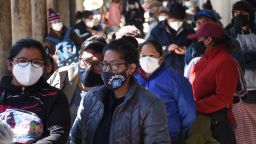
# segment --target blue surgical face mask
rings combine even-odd
[[[90,71],[90,69],[86,68],[81,68],[79,64],[78,63],[78,67],[79,73],[78,71],[79,75],[80,82],[84,83],[86,78],[87,78],[88,75]]]
[[[118,89],[123,86],[128,78],[127,74],[125,73],[127,72],[124,72],[116,74],[109,72],[102,72],[101,75],[105,86],[110,89],[113,90],[113,91]]]

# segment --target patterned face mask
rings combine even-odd
[[[124,84],[128,78],[126,73],[124,72],[116,74],[108,72],[102,72],[101,76],[102,76],[103,81],[105,85],[105,86],[114,91],[115,90],[116,90],[124,85]]]

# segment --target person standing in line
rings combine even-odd
[[[224,32],[224,29],[219,24],[215,23],[205,23],[201,26],[200,26],[196,34],[189,35],[188,38],[195,40],[203,46],[205,50],[203,57],[197,62],[193,68],[189,79],[192,85],[193,93],[196,104],[198,114],[209,115],[211,122],[211,129],[213,137],[219,142],[225,144],[232,144],[236,143],[234,132],[231,125],[234,120],[232,109],[232,103],[234,94],[236,89],[238,78],[238,74],[237,63],[232,56],[231,52],[234,47],[230,47],[227,43]]]
[[[135,73],[135,77],[139,84],[140,84],[153,93],[165,103],[166,107],[166,111],[168,116],[168,120],[169,134],[170,135],[172,144],[177,144],[184,143],[190,127],[196,118],[196,108],[194,100],[191,86],[188,80],[184,77],[178,74],[175,70],[171,68],[166,66],[163,59],[162,50],[163,52],[161,45],[155,41],[150,40],[143,43],[139,48],[140,52],[140,67],[137,73]]]
[[[76,119],[71,131],[71,144],[86,144],[90,143],[95,144],[118,144],[122,143],[131,144],[137,144],[141,143],[148,144],[160,143],[165,144],[170,144],[170,139],[168,133],[167,118],[164,104],[156,97],[137,83],[133,76],[139,61],[139,54],[138,49],[135,45],[131,43],[131,39],[136,42],[136,40],[132,37],[125,36],[120,39],[111,41],[105,48],[104,53],[104,58],[101,64],[102,70],[102,77],[104,82],[103,86],[94,88],[84,96],[80,104]]]
[[[192,40],[188,39],[187,36],[194,33],[194,31],[191,25],[185,22],[186,18],[186,14],[185,9],[182,5],[176,2],[175,2],[171,4],[170,4],[167,9],[169,13],[169,15],[167,19],[163,21],[161,21],[154,27],[150,33],[148,40],[155,40],[160,43],[164,51],[165,63],[170,67],[182,74],[184,73],[184,55],[188,46],[192,43]]]

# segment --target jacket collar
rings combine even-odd
[[[217,45],[206,51],[203,57],[207,59],[208,60],[214,58],[214,56],[220,52],[221,51],[225,50],[224,45],[222,44],[218,44],[220,45]]]
[[[252,24],[249,25],[249,30],[247,31],[242,30],[242,28],[234,24],[230,24],[229,28],[230,27],[231,27],[230,30],[231,34],[237,36],[239,34],[247,34],[254,33],[255,35],[256,31],[255,26]]]
[[[159,25],[162,29],[164,29],[170,34],[178,35],[184,31],[191,29],[192,29],[191,25],[190,25],[185,22],[184,21],[181,27],[177,32],[171,28],[168,24],[167,20],[163,20],[165,21],[161,21],[160,20]]]
[[[143,77],[145,79],[149,79],[147,80],[152,79],[158,76],[162,71],[166,69],[166,67],[167,67],[165,63],[162,63],[159,68],[154,71],[148,78],[145,76],[145,73],[141,67],[140,68],[139,67],[137,71],[139,75]]]
[[[25,87],[19,87],[15,86],[11,83],[12,77],[13,76],[5,76],[1,79],[0,83],[0,87],[1,87],[7,90],[12,94],[19,94],[21,93],[25,95],[29,95],[29,94],[38,92],[45,88],[50,87],[49,85],[43,77],[41,77],[37,83],[31,86]]]
[[[124,97],[126,98],[124,99],[123,103],[120,104],[120,106],[122,106],[128,103],[134,96],[139,85],[138,84],[132,75],[131,80],[131,82],[128,90]],[[103,85],[104,86],[100,86],[99,88],[100,90],[98,91],[99,93],[94,94],[99,97],[98,98],[102,101],[103,101],[103,99],[109,96],[109,95],[112,91]]]
[[[67,27],[63,25],[63,27],[59,33],[55,31],[51,28],[50,29],[49,35],[50,35],[59,39],[64,37],[65,33],[67,29]]]

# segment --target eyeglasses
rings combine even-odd
[[[80,62],[81,60],[80,64],[83,66],[86,66],[87,67],[93,63],[93,60],[85,58],[80,58]]]
[[[95,61],[91,59],[84,58],[80,58],[80,62],[81,60],[80,65],[83,67],[87,67],[91,65],[93,66],[100,67],[100,62],[99,61]]]
[[[108,65],[112,71],[117,71],[120,65],[124,65],[127,63],[123,63],[113,62],[109,63],[105,62],[101,62],[100,65],[102,69],[102,71],[107,71]]]
[[[37,68],[42,67],[44,65],[44,61],[38,60],[30,60],[22,58],[13,58],[13,60],[15,60],[18,65],[22,67],[26,67],[29,63],[30,62],[32,66],[36,67]]]

